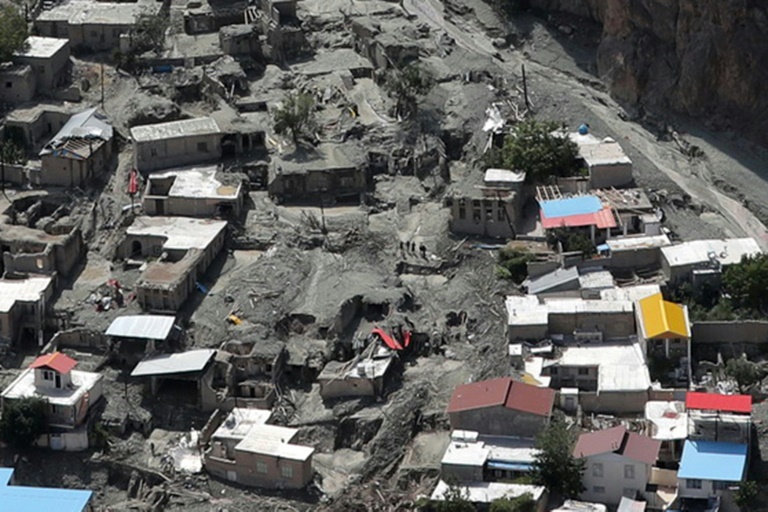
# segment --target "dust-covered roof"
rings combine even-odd
[[[739,263],[742,256],[755,255],[762,252],[756,241],[752,238],[739,238],[737,239],[723,239],[695,240],[661,248],[662,255],[670,267],[693,265],[706,262],[713,258],[723,265],[729,265]]]
[[[13,306],[17,301],[28,302],[40,300],[41,294],[45,292],[51,285],[52,279],[46,276],[31,276],[24,279],[0,279],[0,312],[9,312]]]
[[[131,315],[115,318],[105,333],[108,336],[134,338],[144,339],[163,340],[167,339],[169,334],[175,323],[175,317],[166,315]]]
[[[220,134],[221,132],[215,120],[210,117],[202,117],[200,118],[188,119],[133,127],[130,131],[132,139],[136,142],[147,142],[203,135],[211,135]]]
[[[227,225],[227,221],[219,221],[204,219],[198,219],[182,217],[154,217],[142,216],[136,218],[133,223],[126,231],[128,236],[153,236],[166,238],[163,249],[206,249]]]
[[[14,51],[14,57],[29,58],[37,58],[44,59],[53,57],[57,53],[69,44],[69,39],[37,36],[29,36],[21,50]]]
[[[147,177],[149,182],[160,179],[174,178],[173,183],[167,195],[169,197],[175,197],[222,200],[236,200],[240,195],[242,188],[242,181],[237,179],[228,179],[236,176],[220,173],[216,165],[200,166],[180,168],[151,174]]]
[[[199,349],[178,353],[157,355],[146,358],[137,364],[131,373],[131,377],[161,376],[185,373],[200,372],[204,370],[208,363],[214,356],[216,351],[212,349]]]

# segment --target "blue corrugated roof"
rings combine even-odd
[[[13,473],[13,469],[0,467],[0,509],[4,511],[47,512],[54,510],[58,512],[83,512],[91,498],[92,491],[33,487],[11,485],[7,484]]]
[[[567,217],[569,216],[595,213],[603,209],[600,199],[595,196],[577,196],[563,199],[544,201],[540,202],[541,209],[547,218]]]
[[[517,463],[497,461],[488,461],[487,466],[490,469],[497,469],[513,471],[531,471],[533,468],[532,464],[528,463]]]
[[[697,441],[687,440],[685,443],[678,473],[678,478],[736,482],[742,480],[745,470],[748,448],[746,444],[706,441]]]

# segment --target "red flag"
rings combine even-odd
[[[138,191],[138,175],[136,170],[132,169],[130,172],[129,178],[128,191],[129,195],[134,196]]]

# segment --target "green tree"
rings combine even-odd
[[[26,158],[25,157],[24,150],[11,140],[6,140],[2,145],[0,152],[0,161],[7,164],[19,164],[24,162]]]
[[[571,231],[571,230],[559,228],[547,231],[547,241],[551,246],[555,246],[559,242],[562,246],[563,252],[572,252],[579,251],[586,257],[590,257],[596,253],[596,249],[590,238],[582,233]]]
[[[290,132],[292,138],[294,142],[298,142],[300,136],[306,134],[314,129],[315,121],[315,104],[312,96],[302,93],[289,93],[283,102],[283,105],[274,113],[274,126],[276,133],[281,134]]]
[[[24,17],[16,6],[5,6],[0,9],[0,63],[10,61],[15,51],[22,49],[28,36],[28,26]]]
[[[148,51],[161,52],[165,46],[165,37],[170,24],[168,16],[160,14],[151,14],[147,12],[142,12],[137,17],[133,28],[130,33],[131,37],[131,44],[132,52],[138,54]]]
[[[417,509],[433,512],[475,512],[476,509],[469,500],[468,494],[465,488],[461,487],[456,480],[450,479],[446,481],[448,488],[445,492],[442,500],[436,500],[422,499],[416,502]]]
[[[537,484],[547,487],[551,492],[556,493],[566,498],[576,498],[584,489],[581,480],[585,465],[583,459],[576,459],[573,454],[575,439],[573,435],[562,422],[554,421],[536,437],[536,446],[539,450],[535,456],[532,475]]]
[[[526,172],[526,182],[533,184],[547,183],[551,177],[564,176],[570,176],[578,171],[577,157],[578,153],[578,146],[567,137],[557,133],[558,126],[552,122],[545,122],[533,120],[526,120],[515,125],[511,133],[506,136],[502,150],[502,163],[505,168]]]
[[[527,493],[515,498],[500,498],[492,501],[490,507],[489,512],[535,512],[536,508],[536,503],[532,496],[528,493]]]
[[[0,437],[4,442],[17,449],[29,448],[46,430],[47,423],[46,416],[47,404],[41,398],[30,397],[6,402],[3,409],[2,417],[0,417]]]
[[[762,310],[766,304],[766,295],[765,290],[768,289],[768,254],[760,254],[753,256],[744,256],[739,264],[729,266],[724,273],[722,283],[724,292],[729,296],[735,307],[746,307],[755,310]]]
[[[500,249],[498,255],[499,269],[498,273],[499,277],[509,279],[519,284],[527,277],[528,273],[527,264],[536,257],[525,248],[517,248],[505,247]]]
[[[408,118],[416,113],[419,97],[427,94],[433,85],[433,79],[430,74],[415,64],[410,64],[399,70],[393,68],[386,74],[384,85],[390,96],[396,100],[395,112],[396,117]]]
[[[752,510],[759,498],[759,489],[758,484],[754,481],[746,481],[741,483],[738,490],[735,494],[735,501],[736,503],[742,511],[747,512]]]
[[[742,393],[750,386],[757,383],[763,377],[763,373],[758,365],[748,360],[744,354],[742,357],[730,359],[726,364],[725,369],[725,374],[729,377],[735,380],[739,388]]]

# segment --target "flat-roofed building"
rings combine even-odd
[[[739,263],[744,256],[752,256],[763,253],[760,247],[753,238],[741,238],[737,239],[718,239],[696,240],[668,246],[661,248],[661,266],[665,277],[671,282],[689,280],[694,277],[695,272],[707,270],[720,272],[728,266]]]
[[[312,459],[314,448],[294,443],[299,430],[291,428],[267,424],[271,416],[271,411],[235,408],[212,434],[204,455],[204,466],[208,472],[220,478],[243,485],[287,489],[299,489],[305,487],[313,479]]]
[[[68,39],[37,36],[29,36],[21,49],[15,52],[13,58],[14,62],[31,66],[36,82],[36,92],[43,94],[49,94],[55,89],[66,84],[69,78],[70,62],[70,43]]]
[[[0,63],[0,102],[11,104],[16,104],[28,102],[34,98],[36,90],[36,84],[35,75],[32,67],[26,64],[19,64],[11,62]]]
[[[215,165],[175,169],[151,174],[147,178],[147,183],[143,200],[144,212],[148,215],[160,215],[198,217],[238,217],[244,204],[243,184],[245,179],[244,175],[220,172]]]
[[[206,271],[224,246],[227,222],[179,217],[137,217],[127,231],[120,253],[124,259],[154,257],[160,257],[155,261],[150,262],[135,284],[138,302],[144,310],[156,312],[176,312],[195,289],[197,281]]]
[[[134,153],[134,166],[139,171],[144,172],[215,161],[222,158],[222,143],[223,133],[214,119],[210,117],[196,118],[134,127],[130,130]]]
[[[44,314],[46,306],[54,291],[54,279],[49,276],[31,276],[21,279],[0,279],[0,345],[8,346],[23,340],[36,344],[42,339],[41,335],[44,324]]]

